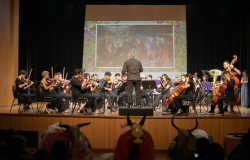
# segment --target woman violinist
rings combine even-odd
[[[51,103],[46,105],[46,110],[49,114],[50,113],[49,109],[55,109],[56,106],[57,108],[59,113],[63,113],[64,112],[66,107],[65,106],[63,102],[63,98],[62,95],[61,95],[57,93],[54,93],[50,90],[53,90],[56,85],[55,86],[54,82],[51,84],[49,84],[47,80],[49,79],[49,72],[47,71],[43,71],[42,74],[43,78],[40,82],[40,86],[42,89],[43,95],[46,96],[51,97],[53,98],[51,102]]]
[[[27,74],[28,73],[24,70],[21,70],[19,75],[15,82],[16,84],[16,90],[14,94],[16,95],[14,96],[18,96],[22,97],[22,103],[23,103],[25,107],[23,108],[25,112],[26,111],[30,111],[30,109],[29,105],[32,104],[33,100],[34,100],[35,96],[34,94],[28,94],[28,93],[27,89],[32,85],[33,85],[34,82],[27,80],[25,78]]]
[[[173,99],[173,102],[169,105],[169,109],[171,109],[172,113],[175,114],[179,115],[184,111],[181,108],[182,99],[183,100],[188,98],[193,99],[194,91],[195,93],[195,88],[193,80],[189,78],[192,75],[190,74],[185,74],[187,75],[182,75],[182,82],[184,82],[184,89],[179,96],[175,96]]]

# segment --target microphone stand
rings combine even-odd
[[[200,96],[200,113],[201,115],[201,111],[202,101],[202,97],[203,87],[199,79],[198,81],[198,85],[199,83],[200,88],[199,92],[201,93]]]

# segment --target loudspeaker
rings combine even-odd
[[[146,107],[144,108],[119,108],[119,115],[127,115],[129,112],[129,115],[140,116],[144,116],[144,112],[146,116],[153,116],[154,110],[154,108],[150,107]]]

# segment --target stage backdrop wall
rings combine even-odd
[[[85,5],[82,1],[75,1],[75,4],[70,4],[73,2],[60,1],[56,0],[50,1],[36,1],[26,0],[20,2],[20,28],[19,69],[28,69],[33,68],[34,70],[31,76],[31,80],[40,80],[42,70],[50,70],[53,65],[54,71],[61,71],[64,66],[69,74],[69,79],[72,75],[73,69],[82,66],[82,59],[84,59],[82,52],[83,50],[83,34],[85,11],[84,9]],[[235,66],[241,70],[248,69],[248,75],[250,74],[249,55],[249,11],[248,9],[249,3],[247,0],[244,4],[216,5],[196,5],[195,3],[187,6],[186,10],[187,14],[187,71],[191,73],[198,72],[200,78],[202,75],[201,70],[204,69],[223,69],[222,63],[226,60],[232,61],[233,55],[238,55],[239,59]],[[218,2],[217,4],[223,4]]]
[[[18,31],[19,23],[19,0],[0,0],[0,74],[1,72],[0,81],[0,106],[10,106],[12,102],[13,98],[12,89],[11,89],[13,84],[14,84],[15,80],[18,70],[18,35],[19,29]]]

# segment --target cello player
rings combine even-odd
[[[224,114],[223,105],[223,101],[227,100],[228,101],[233,101],[234,99],[234,92],[235,80],[231,78],[230,73],[229,71],[225,71],[223,74],[223,76],[226,80],[227,81],[223,82],[227,84],[227,87],[225,91],[226,95],[227,96],[222,95],[222,96],[218,98],[218,100],[216,104],[212,105],[211,103],[211,110],[207,113],[210,114],[214,114],[214,110],[216,105],[218,103],[219,112],[216,114]]]
[[[221,78],[221,84],[226,80],[224,76],[224,72],[228,71],[232,73],[237,75],[241,75],[241,71],[234,67],[234,65],[229,63],[229,61],[224,61],[223,64],[224,70],[222,71]],[[228,111],[228,107],[229,106],[225,105],[223,110],[225,111],[223,112],[227,112]],[[230,110],[230,112],[234,112],[233,107],[231,107]]]

